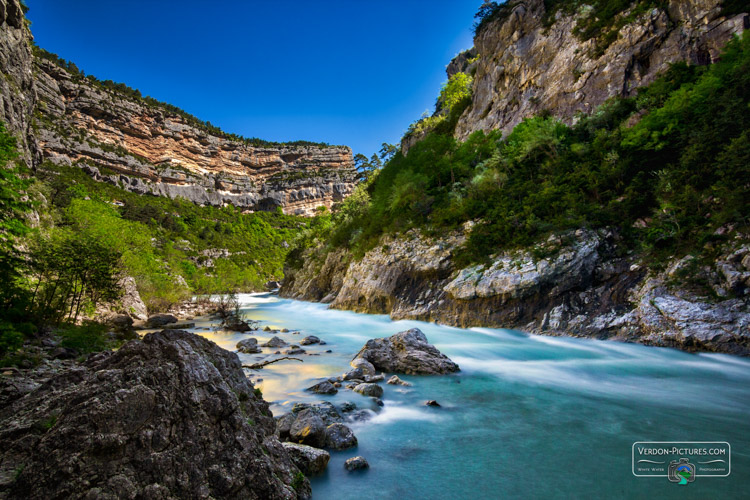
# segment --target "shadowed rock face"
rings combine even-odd
[[[0,496],[11,498],[148,498],[296,498],[298,494],[291,485],[298,470],[274,435],[275,423],[266,403],[254,395],[253,387],[244,374],[237,356],[196,335],[182,331],[165,331],[148,335],[141,341],[132,341],[113,353],[101,353],[91,357],[85,364],[49,380],[36,390],[0,410]],[[298,488],[301,496],[309,495],[309,484],[305,480]]]
[[[545,12],[544,0],[516,0],[511,14],[504,19],[489,23],[476,37],[474,50],[480,57],[472,66],[474,74],[472,106],[461,116],[455,134],[464,141],[473,131],[499,129],[508,132],[524,118],[536,115],[545,110],[566,121],[572,120],[577,112],[590,112],[610,97],[631,95],[637,87],[649,84],[673,62],[686,61],[692,64],[707,64],[714,61],[728,40],[749,26],[747,13],[729,18],[720,15],[722,1],[718,0],[673,0],[664,8],[651,9],[621,29],[618,38],[601,55],[597,55],[594,40],[582,41],[574,35],[575,17],[558,15],[555,21],[548,29],[542,23]],[[468,53],[464,53],[448,66],[449,72],[466,71]]]

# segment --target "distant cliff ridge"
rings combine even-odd
[[[723,16],[723,3],[719,0],[672,0],[663,8],[651,8],[618,30],[618,36],[605,48],[599,47],[595,38],[584,40],[575,33],[576,24],[584,13],[570,15],[557,10],[550,25],[545,25],[545,0],[515,0],[507,3],[509,12],[487,23],[477,34],[471,54],[479,57],[469,68],[466,53],[460,54],[448,67],[449,74],[458,71],[470,71],[474,75],[472,104],[460,117],[456,130],[456,137],[464,141],[473,131],[499,129],[508,132],[525,118],[547,111],[569,123],[577,112],[590,112],[610,97],[631,95],[636,88],[649,84],[672,63],[679,61],[702,65],[713,62],[729,39],[750,26],[748,14]],[[627,18],[632,8],[619,15]]]
[[[276,144],[258,140],[245,140],[222,132],[169,105],[162,105],[120,84],[107,87],[94,79],[86,78],[74,68],[64,68],[52,61],[56,56],[32,49],[32,37],[19,4],[13,0],[2,0],[0,4],[1,35],[0,62],[5,78],[0,82],[1,118],[21,137],[25,160],[29,166],[38,166],[47,160],[57,164],[78,164],[96,180],[113,184],[136,193],[187,199],[197,204],[219,206],[227,204],[250,210],[273,210],[280,206],[286,214],[313,215],[319,207],[330,207],[353,191],[357,178],[350,147],[307,143]]]

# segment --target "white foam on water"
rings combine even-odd
[[[385,407],[371,419],[366,423],[379,424],[388,424],[399,421],[408,421],[437,422],[443,419],[443,417],[428,411],[412,407],[386,403]]]

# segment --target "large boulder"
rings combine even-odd
[[[333,423],[326,428],[326,448],[330,448],[336,450],[342,450],[357,446],[358,442],[356,437],[351,429],[347,426],[341,423]]]
[[[330,459],[330,454],[326,451],[313,447],[296,443],[285,442],[281,444],[285,448],[294,464],[307,476],[318,474],[324,471]]]
[[[309,345],[313,344],[320,343],[320,339],[316,336],[308,336],[304,338],[300,341],[301,346],[302,345]]]
[[[296,477],[299,471],[274,435],[274,422],[266,402],[256,396],[236,354],[192,333],[171,330],[146,335],[143,339],[129,342],[116,351],[94,354],[86,362],[50,379],[36,390],[0,409],[0,498],[252,498],[286,499],[309,495],[309,483]]]
[[[442,374],[459,371],[459,366],[428,342],[424,334],[419,329],[415,328],[398,333],[390,337],[369,340],[355,357],[355,359],[363,359],[369,362],[377,369],[382,371],[409,374]]]
[[[290,441],[319,448],[325,446],[326,440],[326,426],[322,418],[311,409],[306,409],[299,413],[290,427],[289,432],[289,439]]]

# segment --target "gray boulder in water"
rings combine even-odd
[[[261,347],[274,347],[272,348],[283,347],[287,345],[287,344],[284,340],[278,337],[274,336],[270,340],[263,344],[261,344]]]
[[[305,389],[308,391],[319,394],[336,394],[338,391],[330,381],[326,380]]]
[[[309,495],[309,482],[294,480],[299,471],[274,435],[275,424],[267,403],[257,396],[244,373],[238,355],[220,348],[216,344],[189,332],[173,330],[149,334],[126,344],[117,351],[94,354],[84,363],[50,379],[34,391],[0,409],[0,498],[253,498],[286,499]]]
[[[313,344],[320,343],[320,339],[318,337],[314,336],[308,336],[304,338],[300,341],[301,346],[302,345],[309,345]]]
[[[365,458],[361,456],[357,456],[348,459],[345,461],[344,466],[346,470],[351,471],[369,468],[369,464]]]
[[[321,417],[314,411],[310,409],[306,409],[299,413],[289,429],[289,440],[298,443],[320,448],[324,447],[326,442],[326,426]]]
[[[347,426],[341,423],[336,423],[329,425],[326,429],[326,448],[330,448],[336,450],[342,450],[357,446],[358,442],[356,437],[351,429]]]
[[[363,359],[369,362],[377,369],[382,371],[409,374],[442,374],[459,371],[459,366],[428,342],[424,334],[419,329],[415,328],[398,333],[390,337],[369,340],[355,357],[355,359]]]
[[[282,444],[288,453],[294,464],[307,476],[318,474],[324,471],[330,459],[330,454],[326,451],[313,447],[296,443],[286,442]]]
[[[371,383],[361,383],[354,387],[354,391],[366,396],[369,396],[378,398],[383,395],[383,388],[377,384]]]
[[[249,354],[260,353],[261,351],[258,345],[257,339],[250,337],[251,338],[244,339],[237,343],[236,347],[239,352]]]

